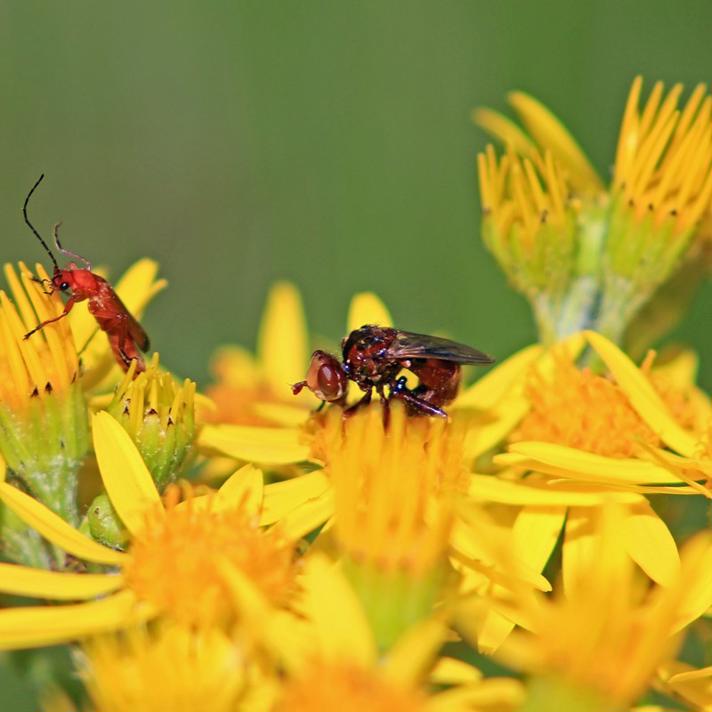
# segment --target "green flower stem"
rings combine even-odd
[[[519,712],[558,712],[559,710],[567,712],[623,712],[624,707],[614,702],[605,700],[602,696],[587,688],[575,686],[568,682],[561,679],[546,677],[534,677],[529,682],[527,688],[527,696],[523,705],[519,708]]]
[[[37,532],[28,526],[11,510],[0,502],[0,551],[4,557],[16,563],[40,569],[50,569],[53,563],[43,539]]]
[[[387,651],[403,633],[413,625],[430,615],[443,587],[448,572],[442,566],[438,566],[432,571],[419,575],[409,571],[381,570],[376,565],[357,563],[352,560],[344,560],[344,571],[360,599],[374,634],[378,646],[381,651]]]

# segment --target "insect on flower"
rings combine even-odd
[[[59,316],[43,321],[25,335],[25,339],[46,326],[67,316],[76,303],[87,300],[89,312],[94,316],[100,329],[106,333],[115,358],[124,371],[128,370],[132,361],[136,361],[136,374],[145,370],[145,363],[140,351],[146,352],[149,348],[149,338],[139,323],[130,313],[110,284],[102,277],[92,272],[91,263],[83,257],[63,248],[59,240],[58,231],[61,223],[55,225],[53,229],[55,247],[62,254],[82,262],[86,266],[80,267],[74,262],[70,262],[66,269],[61,269],[52,251],[28,218],[27,207],[31,196],[44,178],[43,173],[27,195],[23,207],[23,214],[25,222],[40,242],[53,262],[54,268],[51,280],[33,278],[37,281],[50,286],[49,295],[57,290],[69,295],[62,312]]]
[[[461,364],[492,364],[493,358],[473,348],[447,339],[374,325],[365,325],[350,333],[342,342],[342,361],[332,354],[319,350],[313,353],[306,380],[293,384],[292,391],[296,396],[305,386],[324,402],[344,404],[349,380],[355,382],[365,395],[350,411],[370,402],[374,387],[384,403],[394,398],[404,402],[410,414],[421,414],[448,417],[442,407],[454,400],[461,381]],[[404,369],[411,371],[419,380],[418,386],[412,389],[407,386],[407,378],[399,373]]]

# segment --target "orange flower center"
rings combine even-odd
[[[530,440],[551,442],[606,456],[624,458],[633,456],[639,449],[641,444],[656,447],[660,445],[660,439],[639,416],[630,404],[626,395],[618,385],[607,378],[593,373],[588,369],[579,369],[567,358],[560,355],[556,360],[555,377],[554,382],[537,370],[533,370],[526,388],[526,393],[531,403],[531,410],[510,438],[512,442]]]
[[[371,712],[418,712],[424,708],[423,696],[415,690],[399,688],[370,671],[351,666],[331,664],[317,664],[303,677],[286,685],[282,698],[275,712],[332,712],[336,709],[340,712],[362,712],[367,709]]]
[[[176,505],[176,497],[169,494],[165,510],[161,507],[147,516],[144,530],[133,540],[130,550],[130,561],[125,570],[127,585],[134,590],[139,598],[148,601],[180,622],[188,624],[210,624],[231,621],[239,616],[224,572],[230,567],[239,571],[274,605],[284,605],[295,588],[295,547],[275,530],[260,529],[257,519],[240,506],[225,510],[214,509],[209,501],[206,506],[198,506],[198,500],[189,500]]]

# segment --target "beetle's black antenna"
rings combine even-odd
[[[54,255],[45,241],[30,221],[28,217],[27,210],[28,203],[31,196],[44,178],[44,174],[41,174],[29,192],[24,202],[23,211],[24,221],[38,239],[50,257],[56,270],[60,269],[58,264]]]
[[[53,233],[55,245],[59,252],[71,258],[77,259],[83,262],[86,266],[87,270],[91,271],[92,267],[91,263],[87,259],[76,253],[70,251],[62,247],[59,238],[59,229],[63,223],[59,222],[53,226]]]

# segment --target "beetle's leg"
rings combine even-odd
[[[51,280],[44,278],[40,278],[34,275],[30,276],[31,281],[38,283],[44,286],[47,283],[51,284]],[[55,290],[51,287],[49,291],[43,288],[42,292],[46,295],[51,296]]]
[[[44,321],[40,323],[34,328],[24,335],[23,339],[26,340],[32,335],[46,326],[60,320],[68,315],[74,305],[78,300],[73,296],[68,299],[64,306],[63,312],[56,317]]]

